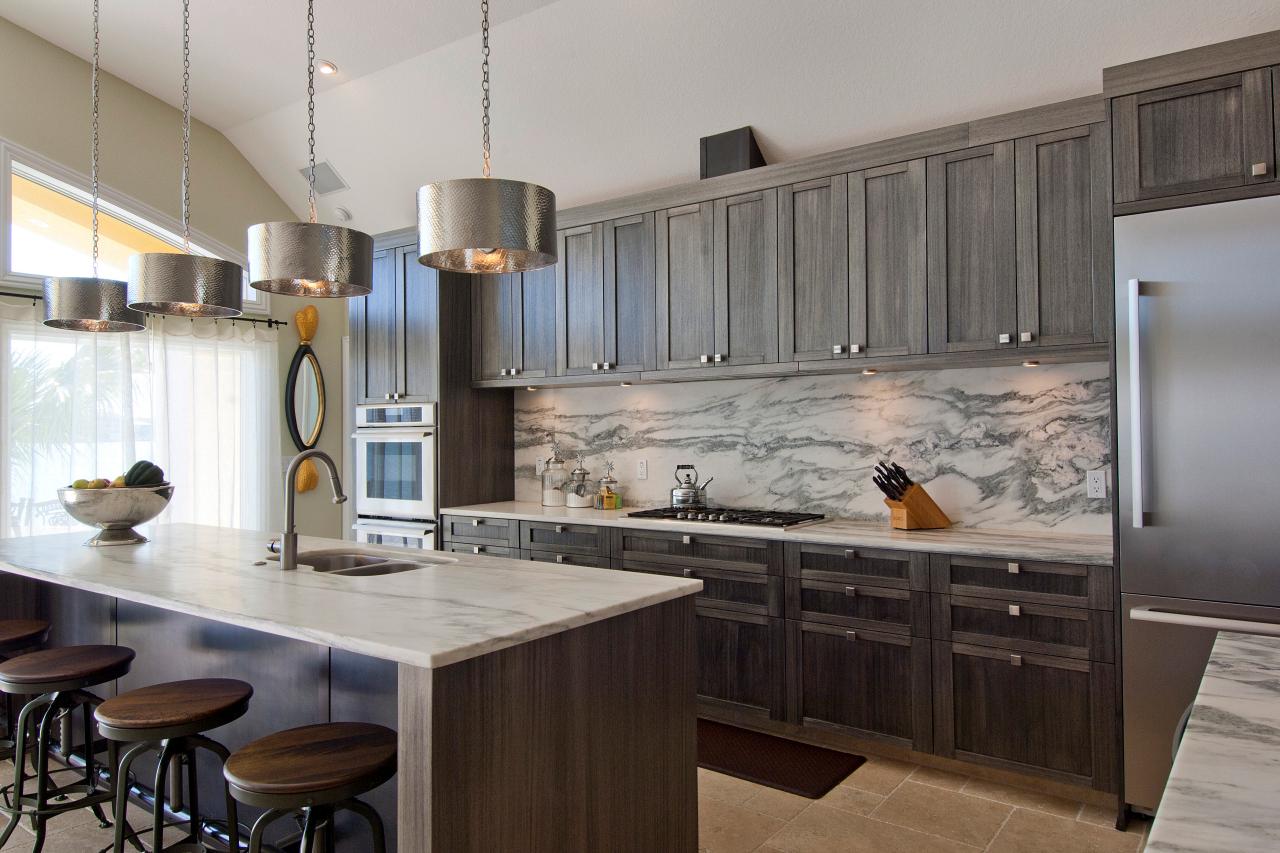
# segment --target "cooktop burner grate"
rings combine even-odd
[[[822,514],[752,510],[699,506],[665,507],[628,513],[628,517],[681,521],[692,521],[781,528],[790,528],[818,522],[826,518]]]

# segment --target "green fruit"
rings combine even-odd
[[[82,478],[76,480],[71,484],[71,488],[76,489],[86,489],[90,487],[90,481]]]
[[[140,460],[124,474],[126,487],[142,487],[161,484],[164,480],[164,471],[151,462],[146,460]]]
[[[124,474],[125,482],[132,483],[138,473],[153,464],[146,460],[139,460]]]

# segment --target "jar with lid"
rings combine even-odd
[[[594,508],[604,510],[616,510],[622,508],[622,499],[618,482],[613,476],[614,464],[610,461],[606,461],[606,473],[598,482],[598,487],[595,495]]]
[[[564,487],[569,478],[565,466],[564,461],[561,457],[558,443],[553,439],[551,443],[552,456],[546,460],[541,476],[542,490],[542,505],[551,507],[566,506],[566,495]]]
[[[576,455],[577,465],[569,474],[568,482],[564,485],[565,497],[565,506],[573,508],[589,508],[593,506],[594,498],[591,485],[587,480],[589,472],[584,466],[584,458],[582,452]]]

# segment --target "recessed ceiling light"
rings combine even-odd
[[[338,73],[338,67],[333,62],[319,58],[316,63],[316,69],[320,74],[328,76],[335,75]]]

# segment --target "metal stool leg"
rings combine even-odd
[[[203,836],[202,819],[199,806],[196,755],[195,747],[188,744],[190,750],[184,755],[187,762],[187,788],[186,797],[190,822],[189,827],[192,840],[198,844],[203,844]]]
[[[263,814],[257,819],[252,827],[248,853],[262,853],[263,836],[266,828],[280,818],[292,812],[281,809],[271,809]]]
[[[237,802],[231,794],[229,785],[224,778],[223,784],[227,810],[228,836],[231,853],[240,853]],[[196,758],[195,748],[204,749],[217,757],[223,767],[230,756],[230,752],[225,746],[202,735],[196,735],[187,739],[193,748],[190,755],[193,765]],[[196,786],[193,775],[190,787],[194,790]],[[195,809],[195,794],[192,794],[193,814]]]
[[[360,816],[368,823],[371,832],[373,845],[372,849],[373,853],[385,853],[386,846],[385,841],[385,829],[380,816],[377,811],[367,804],[354,798],[339,804],[336,808],[348,810]]]
[[[54,722],[61,720],[60,701],[62,694],[55,693],[39,723],[36,745],[36,775],[35,812],[32,817],[35,840],[31,853],[41,853],[45,840],[49,816],[45,812],[49,805],[49,752],[51,733]]]
[[[129,747],[120,759],[114,778],[115,790],[115,814],[114,853],[123,853],[126,831],[131,835],[135,845],[142,849],[141,845],[132,829],[128,826],[127,815],[128,796],[129,792],[128,775],[135,758],[150,749],[154,748],[152,744],[144,742]]]
[[[305,820],[302,832],[302,837],[299,849],[299,853],[316,853],[315,844],[315,840],[317,824],[319,822],[318,807],[305,809]]]
[[[152,851],[162,851],[164,847],[163,840],[163,833],[165,820],[164,799],[167,781],[173,757],[178,753],[176,741],[165,739],[161,744],[154,785],[155,798],[153,808]]]

